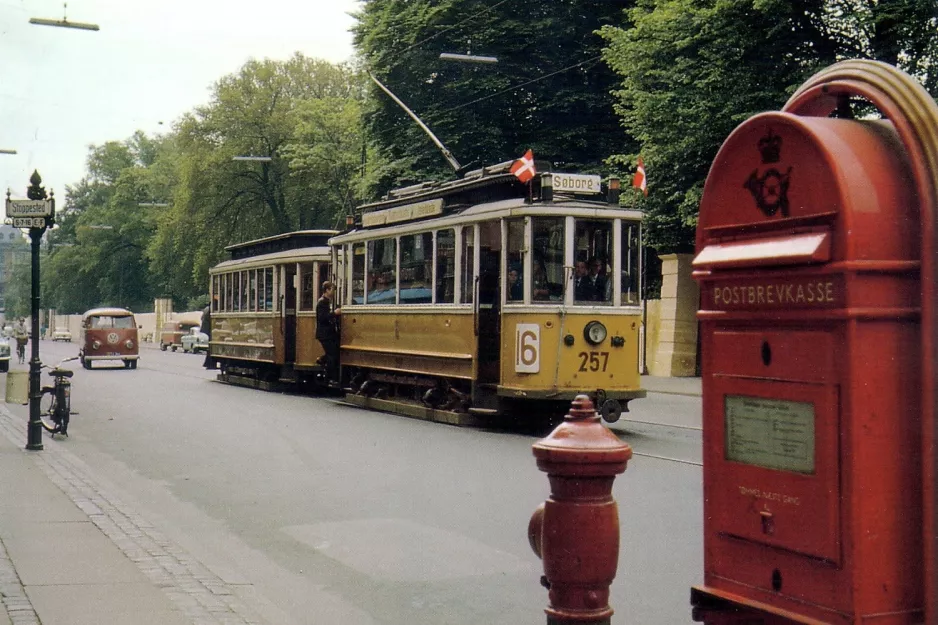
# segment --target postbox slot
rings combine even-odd
[[[711,361],[712,373],[766,379],[775,379],[792,382],[833,383],[835,376],[834,359],[839,350],[833,334],[825,331],[787,331],[777,330],[751,331],[717,331],[713,333],[713,353],[717,355]]]
[[[829,232],[808,232],[810,233],[793,234],[764,237],[757,240],[733,241],[707,244],[692,262],[693,267],[698,268],[722,269],[764,266],[785,266],[828,262],[831,257],[831,236]]]
[[[709,467],[709,491],[718,534],[806,555],[839,564],[842,558],[839,501],[838,391],[836,386],[752,379],[713,375],[712,393],[707,396],[708,413],[722,415],[722,419],[711,421],[705,461]]]

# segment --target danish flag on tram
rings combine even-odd
[[[648,195],[647,186],[647,180],[646,178],[643,160],[639,155],[637,163],[637,170],[633,179],[633,187],[641,191],[646,196]]]
[[[513,163],[510,169],[511,173],[515,175],[522,183],[528,183],[536,174],[532,150],[528,149],[524,155]]]

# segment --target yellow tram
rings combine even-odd
[[[352,230],[331,238],[341,314],[340,356],[343,386],[349,389],[347,399],[357,404],[455,423],[472,423],[477,416],[490,422],[524,413],[544,416],[562,414],[577,394],[588,393],[606,420],[616,421],[631,399],[642,397],[639,369],[641,213],[618,206],[618,180],[604,185],[598,176],[540,173],[528,184],[519,183],[508,162],[467,173],[457,181],[421,184],[391,192],[384,200],[361,207]]]
[[[312,387],[318,385],[323,369],[318,361],[324,352],[315,338],[315,308],[321,285],[331,274],[331,252],[327,241],[338,232],[331,230],[308,230],[274,236],[225,247],[232,258],[217,265],[210,271],[211,318],[209,353],[221,368],[219,379],[227,382],[271,390],[290,384]]]

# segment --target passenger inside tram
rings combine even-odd
[[[509,267],[507,282],[507,292],[509,301],[515,301],[519,302],[523,300],[523,286],[521,274],[521,269],[520,265],[514,264]]]
[[[546,268],[542,260],[538,260],[534,262],[533,275],[533,301],[550,301],[550,285],[547,274]]]

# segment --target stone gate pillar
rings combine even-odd
[[[656,376],[675,377],[688,377],[696,375],[698,322],[696,318],[699,302],[699,287],[692,277],[691,262],[694,256],[690,254],[669,254],[660,256],[662,264],[662,273],[660,331],[657,351],[650,360],[649,373]]]

